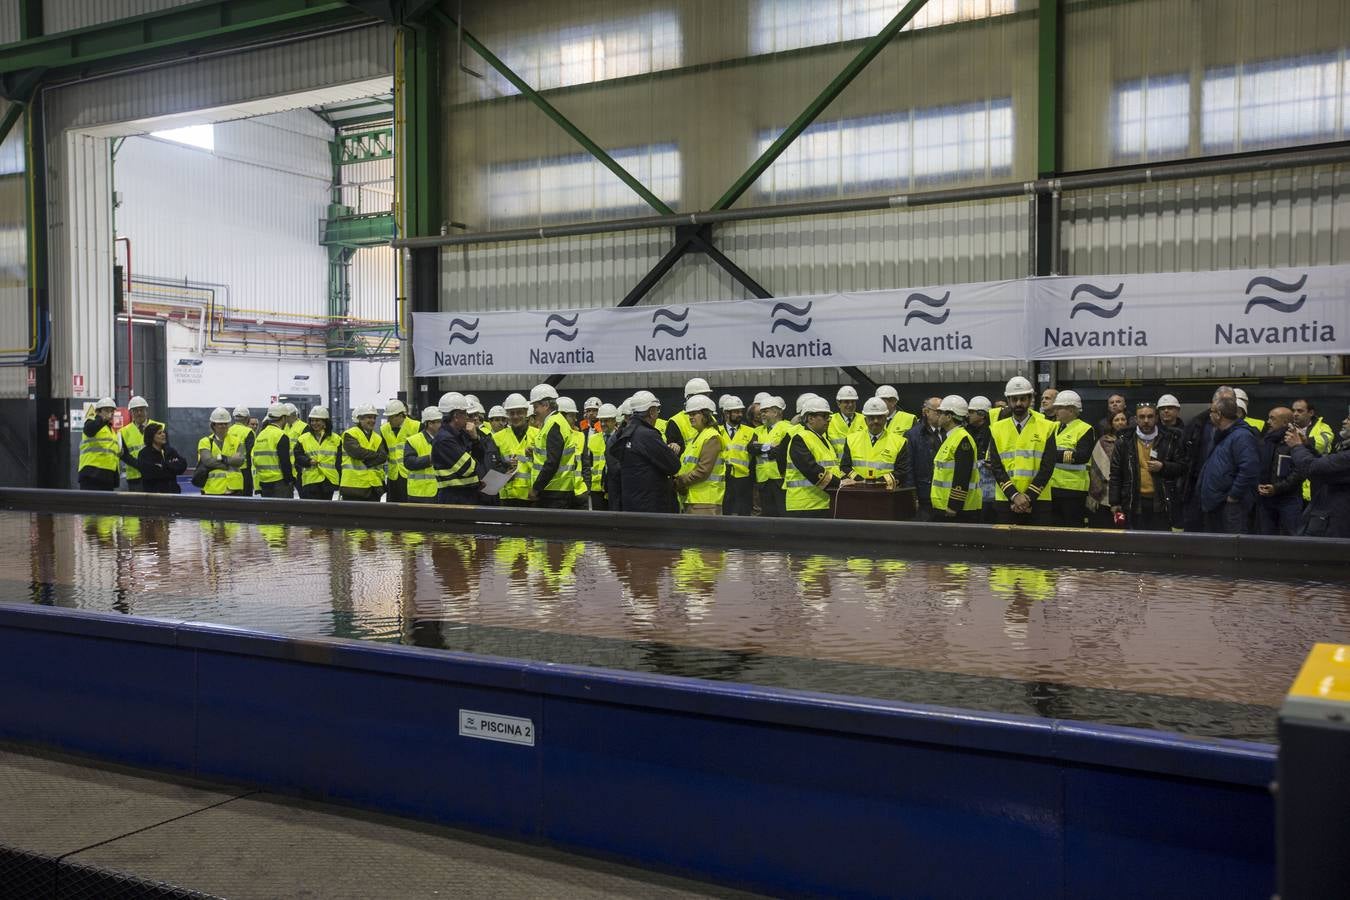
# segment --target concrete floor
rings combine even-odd
[[[204,894],[229,898],[418,898],[423,897],[680,898],[749,896],[711,886],[460,831],[270,795],[171,779],[134,770],[93,766],[84,761],[0,747],[0,844],[81,865],[120,872]]]

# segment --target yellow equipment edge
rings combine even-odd
[[[1345,702],[1350,702],[1350,645],[1323,643],[1316,643],[1306,658],[1299,673],[1288,693],[1289,697],[1297,697]]]

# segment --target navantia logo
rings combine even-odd
[[[1080,284],[1074,287],[1071,293],[1070,300],[1073,305],[1070,314],[1070,319],[1076,317],[1078,313],[1083,312],[1105,319],[1111,319],[1119,315],[1125,303],[1116,299],[1120,297],[1125,285],[1121,282],[1113,289],[1104,289],[1088,283]],[[1114,306],[1105,306],[1089,301],[1076,302],[1083,293],[1089,295],[1099,300],[1107,301],[1118,300]]]
[[[676,338],[682,338],[686,336],[690,327],[686,320],[689,314],[689,308],[685,308],[679,312],[666,308],[659,308],[653,311],[651,319],[653,326],[651,337],[656,338],[658,334],[666,333]]]
[[[803,333],[810,329],[813,320],[810,316],[813,306],[813,301],[808,301],[804,307],[799,308],[785,302],[780,301],[773,305],[770,316],[772,323],[770,331],[775,333],[781,326],[797,333]]]
[[[560,314],[550,314],[545,321],[545,343],[555,337],[566,342],[573,342],[577,337],[579,332],[578,323],[580,314],[574,314],[569,318]]]
[[[449,335],[447,343],[452,346],[457,340],[470,345],[475,344],[479,338],[478,328],[481,320],[477,318],[471,321],[463,318],[455,317],[450,322],[448,327]]]
[[[946,308],[952,292],[948,291],[939,298],[935,298],[919,292],[910,293],[904,303],[904,310],[911,310],[906,313],[903,325],[908,326],[913,319],[918,319],[931,325],[940,326],[946,322],[951,310]],[[929,312],[924,309],[909,309],[913,304],[919,304],[930,309],[942,309],[941,315]]]
[[[1251,279],[1244,292],[1249,298],[1244,309],[1244,314],[1250,314],[1255,307],[1264,307],[1280,313],[1288,314],[1300,311],[1307,299],[1307,294],[1301,294],[1296,299],[1291,299],[1293,294],[1300,293],[1306,284],[1308,276],[1305,272],[1296,282],[1286,283],[1269,276],[1258,276]],[[1287,299],[1283,300],[1264,294],[1251,297],[1253,290],[1259,288],[1268,288],[1277,293],[1284,294]]]

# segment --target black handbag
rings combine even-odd
[[[211,470],[199,465],[194,471],[191,481],[192,485],[202,490],[206,485],[210,476]]]

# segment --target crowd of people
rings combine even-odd
[[[1185,421],[1172,394],[1129,408],[1123,395],[1112,395],[1100,423],[1085,421],[1082,399],[1075,391],[1048,389],[1038,399],[1029,379],[1014,377],[1001,398],[933,396],[914,414],[901,410],[896,388],[885,384],[863,402],[854,386],[840,387],[834,403],[812,393],[801,394],[790,411],[782,397],[759,392],[749,405],[730,393],[717,398],[705,378],[692,378],[686,385],[684,406],[666,418],[656,395],[639,390],[617,407],[592,396],[581,407],[546,383],[486,410],[475,395],[449,392],[418,414],[393,399],[380,411],[369,405],[354,410],[355,425],[337,435],[326,407],[315,406],[303,421],[293,404],[274,403],[259,424],[247,407],[212,411],[209,432],[198,441],[192,480],[204,494],[421,503],[487,504],[703,515],[831,517],[839,491],[861,485],[876,491],[913,492],[914,519],[930,521],[1350,537],[1350,416],[1335,430],[1304,397],[1270,410],[1264,420],[1248,415],[1248,397],[1240,388],[1218,387],[1207,410]],[[189,461],[169,444],[164,424],[152,420],[143,397],[129,401],[130,423],[113,429],[114,400],[104,398],[89,411],[80,444],[79,483],[84,489],[117,490],[124,471],[128,490],[176,493]]]

